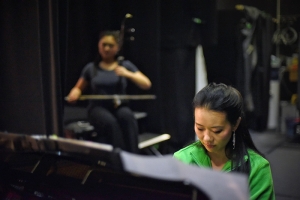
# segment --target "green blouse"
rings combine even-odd
[[[250,174],[248,180],[249,184],[250,200],[259,199],[268,200],[275,199],[275,195],[274,191],[272,175],[270,165],[268,161],[260,155],[253,151],[249,149],[248,152],[250,158],[251,168]],[[199,141],[198,141],[174,153],[174,157],[187,164],[191,164],[196,165],[201,167],[212,168],[211,161],[205,149]],[[228,160],[223,167],[221,171],[227,172],[231,172],[231,160]],[[249,159],[247,155],[245,155],[245,163]]]

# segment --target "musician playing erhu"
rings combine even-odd
[[[126,94],[127,79],[131,81],[140,88],[146,90],[151,88],[151,82],[148,77],[143,74],[133,63],[128,60],[125,60],[120,63],[117,59],[119,48],[119,40],[120,36],[118,31],[105,31],[100,34],[98,45],[98,55],[94,62],[88,63],[84,68],[79,79],[68,95],[68,103],[76,102],[86,87],[90,85],[93,94],[99,95],[103,95]],[[109,139],[109,143],[124,150],[129,151],[134,153],[138,153],[138,126],[133,114],[127,103],[123,102],[119,104],[112,100],[91,100],[88,107],[88,117],[90,122],[101,134],[105,134]]]

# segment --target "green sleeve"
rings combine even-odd
[[[191,154],[191,150],[192,152],[194,148],[197,143],[194,143],[186,147],[179,150],[173,154],[173,157],[183,162],[184,163],[189,164],[193,164],[194,162]]]
[[[265,160],[261,162],[251,165],[251,172],[249,178],[250,199],[253,200],[259,199],[270,200],[274,200],[275,198],[272,175],[270,166],[268,161]]]
[[[191,157],[188,152],[182,151],[177,151],[179,152],[175,152],[173,156],[175,158],[183,162],[183,163],[190,164],[192,163],[192,161]]]

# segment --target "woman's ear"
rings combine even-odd
[[[239,117],[233,129],[233,131],[236,131],[241,121],[241,117]]]

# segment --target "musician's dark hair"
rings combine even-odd
[[[251,170],[250,166],[250,159],[248,159],[248,162],[244,162],[244,157],[245,155],[249,156],[247,149],[251,149],[263,156],[261,152],[256,148],[253,142],[250,134],[245,122],[245,118],[243,108],[243,100],[242,96],[238,90],[231,86],[221,83],[218,84],[214,83],[210,83],[201,90],[196,94],[193,100],[193,108],[205,108],[213,111],[225,113],[227,119],[232,126],[236,125],[237,122],[240,116],[242,118],[238,127],[235,131],[235,148],[233,149],[232,135],[225,148],[225,152],[227,157],[232,160],[232,171],[236,171],[241,172],[248,174]]]
[[[119,44],[120,36],[120,31],[111,30],[108,30],[100,32],[98,41],[100,41],[103,37],[108,36],[112,36],[116,42],[118,44]],[[97,66],[98,66],[99,63],[102,59],[100,54],[98,53],[100,52],[98,52],[95,59],[94,60],[94,65]],[[117,59],[117,54],[116,57]]]

